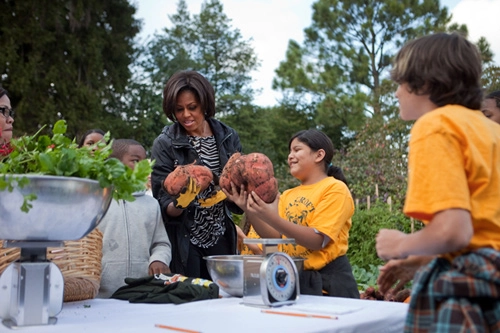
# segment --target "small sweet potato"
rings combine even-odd
[[[187,186],[188,182],[189,175],[187,171],[184,166],[177,166],[166,178],[164,182],[164,187],[167,192],[168,193],[173,196],[178,195],[185,186]]]
[[[409,289],[401,289],[394,297],[394,301],[397,302],[405,302],[406,299],[410,296],[411,292],[411,290]]]
[[[207,167],[200,165],[195,165],[191,164],[193,165],[188,165],[187,164],[186,169],[189,175],[195,179],[197,183],[201,188],[201,191],[205,190],[213,179],[213,174],[211,170]]]
[[[213,175],[210,169],[206,167],[201,165],[190,164],[188,165],[180,165],[175,168],[166,178],[164,182],[164,188],[170,195],[175,196],[179,194],[182,190],[182,189],[188,185],[189,177],[195,178],[197,185],[201,187],[201,191],[205,190],[213,179]]]

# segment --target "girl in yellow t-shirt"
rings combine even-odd
[[[254,192],[247,193],[244,188],[238,189],[233,185],[231,193],[225,191],[227,197],[244,210],[256,232],[263,238],[294,238],[297,244],[283,246],[282,251],[293,257],[304,257],[304,270],[299,277],[301,294],[321,295],[326,294],[331,296],[359,298],[359,294],[349,261],[346,256],[351,219],[354,212],[354,203],[341,170],[331,164],[334,152],[333,144],[325,133],[312,129],[298,132],[290,140],[288,161],[291,175],[300,181],[301,185],[283,192],[273,203],[267,204]]]

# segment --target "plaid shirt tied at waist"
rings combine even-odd
[[[443,258],[436,258],[416,273],[412,290],[409,312],[406,319],[405,332],[500,332],[500,252],[489,248],[482,248],[457,257],[451,262]]]

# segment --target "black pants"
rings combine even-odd
[[[188,260],[187,261],[187,267],[185,276],[192,277],[199,277],[204,279],[211,280],[211,277],[208,271],[207,264],[206,260],[202,258],[206,256],[217,255],[231,255],[231,246],[226,236],[229,231],[228,227],[225,234],[219,238],[218,242],[214,246],[207,248],[201,248],[195,245],[190,244]]]
[[[300,293],[307,295],[323,295],[324,290],[328,296],[351,298],[360,298],[357,284],[352,273],[352,268],[346,255],[337,258],[318,271],[310,270],[302,271],[299,277],[300,287]]]

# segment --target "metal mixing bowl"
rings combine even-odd
[[[213,282],[217,284],[221,290],[233,296],[239,297],[243,297],[244,273],[244,255],[215,255],[204,257],[207,262],[207,266]],[[300,272],[303,268],[303,264],[304,258],[293,258],[298,271]],[[259,256],[251,256],[254,257],[261,257]]]
[[[11,193],[7,190],[0,191],[0,239],[22,241],[53,241],[76,240],[85,236],[96,227],[106,212],[112,199],[112,192],[109,188],[102,189],[97,181],[83,178],[35,175],[11,175],[15,177],[26,177],[30,180],[29,184],[21,188],[15,187]],[[24,195],[34,193],[38,198],[30,203],[34,206],[26,213],[21,210]]]

